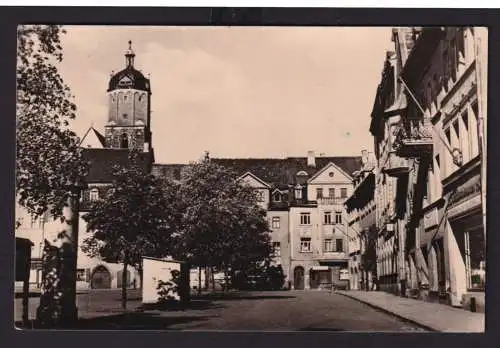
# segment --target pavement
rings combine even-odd
[[[258,292],[235,292],[224,294],[207,294],[193,297],[187,308],[162,308],[158,306],[148,306],[142,305],[139,291],[129,291],[128,309],[124,312],[121,308],[119,290],[93,290],[76,296],[80,319],[75,329],[110,330],[118,329],[153,330],[186,330],[207,331],[211,330],[266,331],[346,331],[379,332],[426,332],[425,328],[374,308],[359,301],[328,291],[280,291]],[[34,319],[38,303],[38,298],[30,298],[29,307],[30,317]],[[15,299],[15,321],[21,320],[22,299]]]
[[[476,313],[442,304],[432,303],[414,299],[400,297],[392,294],[379,291],[337,291],[337,294],[356,300],[375,308],[426,328],[429,330],[443,332],[460,332],[481,333],[485,331],[485,317],[484,313]]]

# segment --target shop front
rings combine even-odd
[[[486,277],[486,261],[485,228],[483,224],[480,181],[479,165],[477,162],[469,164],[446,182],[446,186],[452,193],[449,206],[447,210],[447,237],[445,246],[451,267],[447,270],[449,277],[449,289],[450,301],[452,305],[462,307],[474,311],[484,311],[484,296]]]

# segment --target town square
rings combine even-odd
[[[226,27],[23,25],[18,27],[17,85],[16,237],[16,270],[13,323],[21,329],[140,330],[209,330],[425,332],[484,332],[486,265],[486,139],[488,29],[475,27]]]

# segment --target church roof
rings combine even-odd
[[[150,84],[148,79],[138,70],[134,69],[134,60],[135,54],[131,47],[132,43],[133,42],[129,41],[129,47],[125,54],[126,60],[126,68],[113,75],[109,81],[108,92],[117,89],[135,89],[139,90],[150,91]]]
[[[316,167],[307,166],[307,157],[267,158],[211,158],[211,161],[223,166],[231,169],[239,176],[249,172],[270,185],[274,188],[286,189],[288,185],[297,183],[297,179],[296,174],[300,171],[304,171],[311,177],[322,169],[331,162],[350,175],[355,171],[360,169],[362,165],[360,156],[323,157],[315,157]],[[183,169],[188,165],[176,164],[154,164],[152,169],[154,174],[161,175],[166,175],[177,180],[181,178]]]
[[[94,128],[91,126],[87,131],[80,142],[80,146],[86,148],[104,148],[105,146],[105,137],[99,132]]]
[[[113,167],[116,165],[127,166],[129,162],[128,161],[129,149],[93,148],[83,148],[83,159],[89,163],[89,172],[87,176],[87,183],[109,183],[113,182]],[[148,171],[152,162],[152,152],[148,152],[139,154],[139,165],[146,171]]]
[[[131,66],[128,67],[120,71],[112,76],[109,82],[108,92],[112,90],[119,89],[129,89],[129,88],[146,91],[150,91],[149,80],[142,73]]]

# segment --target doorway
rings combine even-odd
[[[91,288],[94,289],[110,289],[111,287],[111,275],[107,268],[101,265],[95,268],[91,278]]]
[[[305,286],[304,281],[304,268],[300,266],[296,266],[294,270],[294,289],[297,290],[303,290]]]

